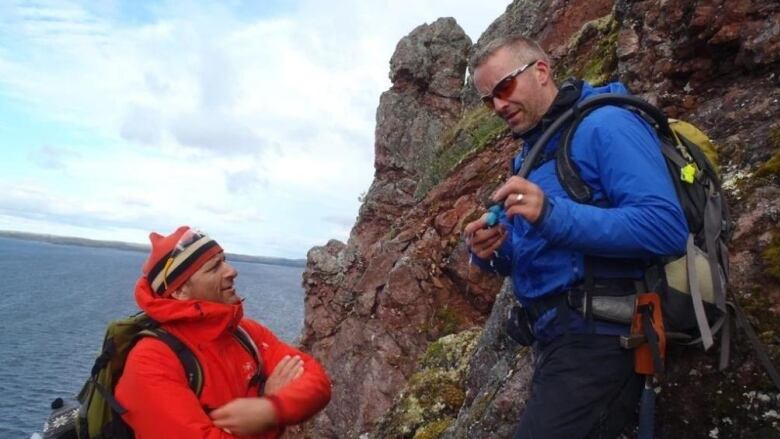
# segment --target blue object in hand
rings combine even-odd
[[[498,224],[500,217],[504,213],[504,209],[502,204],[494,204],[488,208],[487,216],[486,219],[487,227],[492,227]]]

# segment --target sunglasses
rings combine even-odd
[[[516,84],[516,78],[530,67],[537,63],[540,60],[534,60],[512,71],[499,81],[493,88],[490,94],[484,95],[480,97],[482,101],[489,109],[494,110],[494,99],[497,98],[505,100],[514,92]]]

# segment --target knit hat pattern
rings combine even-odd
[[[210,259],[223,250],[218,243],[203,233],[186,226],[182,226],[166,237],[154,232],[149,235],[151,243],[151,252],[143,267],[143,273],[149,282],[152,289],[159,296],[168,297],[181,286],[201,267]]]

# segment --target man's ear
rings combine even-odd
[[[540,85],[545,86],[552,80],[551,76],[551,72],[550,65],[544,60],[538,60],[535,66],[535,72],[537,75],[537,79]]]
[[[480,96],[484,94],[479,88],[477,84],[478,75],[478,71],[479,73],[483,72],[479,69],[483,68],[480,66],[473,71],[471,75],[471,81],[475,90]]]

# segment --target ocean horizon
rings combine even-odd
[[[57,397],[71,398],[82,386],[101,346],[105,328],[109,321],[136,313],[138,309],[133,297],[133,289],[147,254],[137,251],[104,247],[89,247],[0,237],[0,298],[0,431],[0,437],[29,439],[33,433],[41,431],[50,410],[50,402]],[[235,261],[230,261],[239,272],[236,282],[238,292],[244,299],[244,315],[269,327],[282,340],[292,344],[300,334],[303,324],[303,308],[302,267]]]

